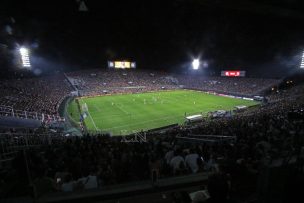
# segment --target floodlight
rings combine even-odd
[[[300,68],[304,69],[304,51],[303,51],[301,63]]]
[[[29,50],[26,48],[22,47],[19,49],[20,53],[22,62],[22,66],[25,67],[31,67],[29,56]]]
[[[197,70],[199,67],[200,63],[199,59],[194,59],[192,63],[192,66],[194,70]]]
[[[29,51],[25,48],[21,47],[19,50],[21,54],[29,53],[27,52]]]

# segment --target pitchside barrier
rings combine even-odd
[[[210,94],[221,96],[229,97],[232,98],[236,98],[248,100],[255,100],[252,98],[254,95],[241,94],[237,93],[226,92],[220,91],[216,91],[216,92],[214,91],[204,90],[196,88],[184,88],[184,90],[188,90],[193,91],[201,92],[205,93]]]
[[[177,136],[178,141],[182,142],[197,143],[202,143],[210,145],[217,144],[223,144],[234,143],[236,140],[236,136],[232,136],[214,135],[191,135],[187,136]]]
[[[173,124],[161,127],[148,130],[147,132],[154,132],[166,129],[175,127],[179,125],[180,124],[177,123]]]
[[[38,203],[54,203],[77,202],[119,202],[118,199],[122,202],[129,201],[130,197],[139,197],[139,195],[144,202],[147,199],[151,198],[156,202],[167,202],[166,199],[168,200],[172,191],[182,190],[186,190],[190,188],[195,191],[199,190],[202,186],[207,185],[208,177],[216,172],[212,172],[205,171],[200,173],[184,175],[175,177],[168,177],[159,179],[154,183],[150,180],[144,180],[135,182],[131,182],[113,185],[106,185],[94,190],[90,190],[71,192],[59,192],[55,194],[47,194],[40,197],[35,201]],[[162,191],[162,195],[159,194],[159,191]]]
[[[187,121],[188,122],[198,122],[202,121],[203,117],[203,115],[199,114],[195,115],[187,116],[185,117]]]
[[[164,126],[158,128],[154,128],[149,130],[143,131],[134,132],[130,132],[130,134],[122,135],[118,135],[113,137],[127,136],[131,137],[137,135],[141,133],[151,133],[156,132],[167,129],[172,128],[179,126],[179,124],[177,123],[173,124],[172,124]],[[100,130],[86,130],[85,133],[92,135],[97,135],[112,136],[111,133],[111,132]]]

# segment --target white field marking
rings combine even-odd
[[[76,122],[74,123],[79,123],[79,121],[75,121],[74,118],[73,119],[70,115],[70,119],[72,119],[72,121]]]
[[[121,107],[119,105],[115,104],[116,107],[126,114],[129,114],[129,112],[128,112]]]
[[[180,101],[180,99],[176,99],[171,97],[163,97],[168,100],[164,100],[166,101],[166,104],[171,103],[174,101],[180,102],[178,101]],[[213,106],[213,103],[207,102],[204,101],[203,105],[205,106],[207,104]],[[200,104],[196,105],[196,108],[201,108],[201,105],[203,104]],[[215,106],[217,107],[220,105]],[[175,103],[177,102],[173,102]]]
[[[164,117],[156,119],[148,120],[141,122],[137,122],[133,124],[130,124],[118,126],[110,128],[103,129],[105,130],[109,130],[123,127],[133,126],[135,125],[147,123],[160,120],[164,120],[169,121],[166,119],[176,117],[178,116],[167,116],[165,117]]]
[[[94,126],[95,130],[101,130],[98,128],[97,127],[88,109],[88,113],[91,120]]]
[[[93,105],[95,109],[99,112],[102,110],[98,107],[99,106],[94,105]]]
[[[168,122],[170,122],[170,120],[168,120],[168,118],[175,117],[177,116],[167,116],[159,119],[155,119],[142,122],[139,123],[126,125],[118,126],[112,128],[108,128],[105,130],[112,129],[122,127],[129,126],[138,125],[136,124],[146,123],[152,121],[160,120],[164,120]],[[180,101],[178,100],[180,99],[176,99],[168,98],[167,96],[167,100],[161,100],[163,103],[163,104],[167,104],[171,102],[169,101],[167,101],[170,100]],[[119,105],[116,104],[114,105],[126,114],[130,114],[129,113],[119,106]],[[157,102],[147,102],[144,104],[155,104],[159,102]],[[107,116],[107,118],[115,117],[118,116],[122,116],[120,115],[113,115],[111,116]],[[136,114],[133,116],[139,115],[143,115],[141,114]],[[144,101],[146,100],[145,98]],[[165,99],[166,97],[164,97]]]
[[[147,123],[153,121],[151,122],[159,120],[164,120],[169,122],[169,120],[168,119],[172,117],[179,117],[177,116],[167,116],[165,117],[161,117],[163,118],[149,120],[141,122],[137,122],[136,124],[131,124],[118,126],[110,128],[107,128],[103,130],[108,130],[122,127],[133,126],[139,124]],[[171,97],[167,97],[162,95],[162,98],[166,98],[161,100],[163,101],[161,102],[167,103],[167,104],[173,101],[179,101],[179,99],[175,99],[174,97],[174,99]],[[116,104],[115,105],[115,106],[125,113],[128,114],[129,114],[129,113],[120,107]],[[120,116],[118,115],[114,115],[112,116],[108,116],[111,117]],[[135,95],[138,97],[139,97],[139,95]],[[153,104],[152,102],[151,104]]]
[[[115,114],[117,115],[112,115],[106,116],[107,119],[116,117],[120,117],[123,115],[119,114]],[[95,116],[95,119],[97,117],[98,118],[102,118],[100,119],[104,118],[104,115],[100,115],[102,116]]]
[[[95,123],[89,111],[89,108],[87,111],[92,122],[95,129],[95,130],[99,130],[101,129],[97,128]],[[81,98],[82,103],[84,103],[82,99]]]
[[[161,100],[160,104],[161,103],[162,104],[167,104],[174,101],[180,101],[180,99],[176,99],[171,97],[167,97],[163,96],[164,99],[165,97],[165,100]],[[128,111],[126,111],[118,105],[116,103],[115,106],[126,114],[129,115],[129,113],[125,113]],[[111,118],[120,116],[122,115],[111,115],[107,116],[107,118]],[[148,102],[148,104],[151,104],[149,105],[158,103],[160,102]],[[102,116],[95,116],[95,118],[97,117],[102,119],[104,117]],[[131,114],[136,117],[138,115],[143,115],[141,114]],[[199,106],[197,106],[196,109],[201,107]],[[166,119],[166,121],[170,122],[169,121],[169,120]],[[178,103],[176,102],[175,102],[173,103]],[[209,102],[208,104],[210,104]],[[199,110],[198,112],[200,112]]]

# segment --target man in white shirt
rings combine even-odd
[[[89,175],[86,177],[85,177],[78,179],[78,182],[80,182],[84,185],[84,189],[93,189],[98,187],[97,177],[94,175],[91,174]]]
[[[76,182],[72,180],[72,178],[71,174],[67,174],[63,183],[61,186],[61,190],[64,192],[72,192],[74,189]]]
[[[190,155],[189,153],[185,158],[185,161],[188,167],[191,169],[192,173],[196,173],[199,169],[199,167],[197,163],[197,161],[199,157],[199,155],[198,154],[194,152],[195,151],[191,149],[190,151]]]
[[[171,160],[174,156],[174,152],[172,149],[166,153],[165,156],[166,163],[169,165]]]
[[[182,168],[180,168],[181,165],[185,165],[185,163],[184,158],[179,154],[182,154],[178,151],[174,154],[177,154],[171,159],[170,164],[171,168],[172,168],[174,173],[175,173]]]

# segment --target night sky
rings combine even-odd
[[[72,0],[60,1],[47,0],[43,1],[20,1],[12,0],[0,2],[0,30],[1,28],[0,43],[8,46],[7,51],[15,50],[17,44],[30,47],[32,51],[33,67],[45,70],[70,70],[82,68],[106,68],[107,60],[120,59],[127,59],[136,61],[139,69],[157,69],[183,72],[195,56],[208,63],[207,72],[219,73],[220,70],[234,69],[247,70],[248,74],[275,75],[281,75],[299,66],[301,55],[304,48],[304,3],[297,0],[279,0],[275,1],[245,0],[212,1],[208,0],[143,1],[99,1],[85,0],[89,12],[78,12],[79,1]],[[8,23],[13,29],[13,35],[7,35],[3,30]],[[2,65],[0,69],[9,68],[9,65]],[[15,23],[10,22],[10,17],[14,17]],[[6,54],[2,49],[1,54]]]

